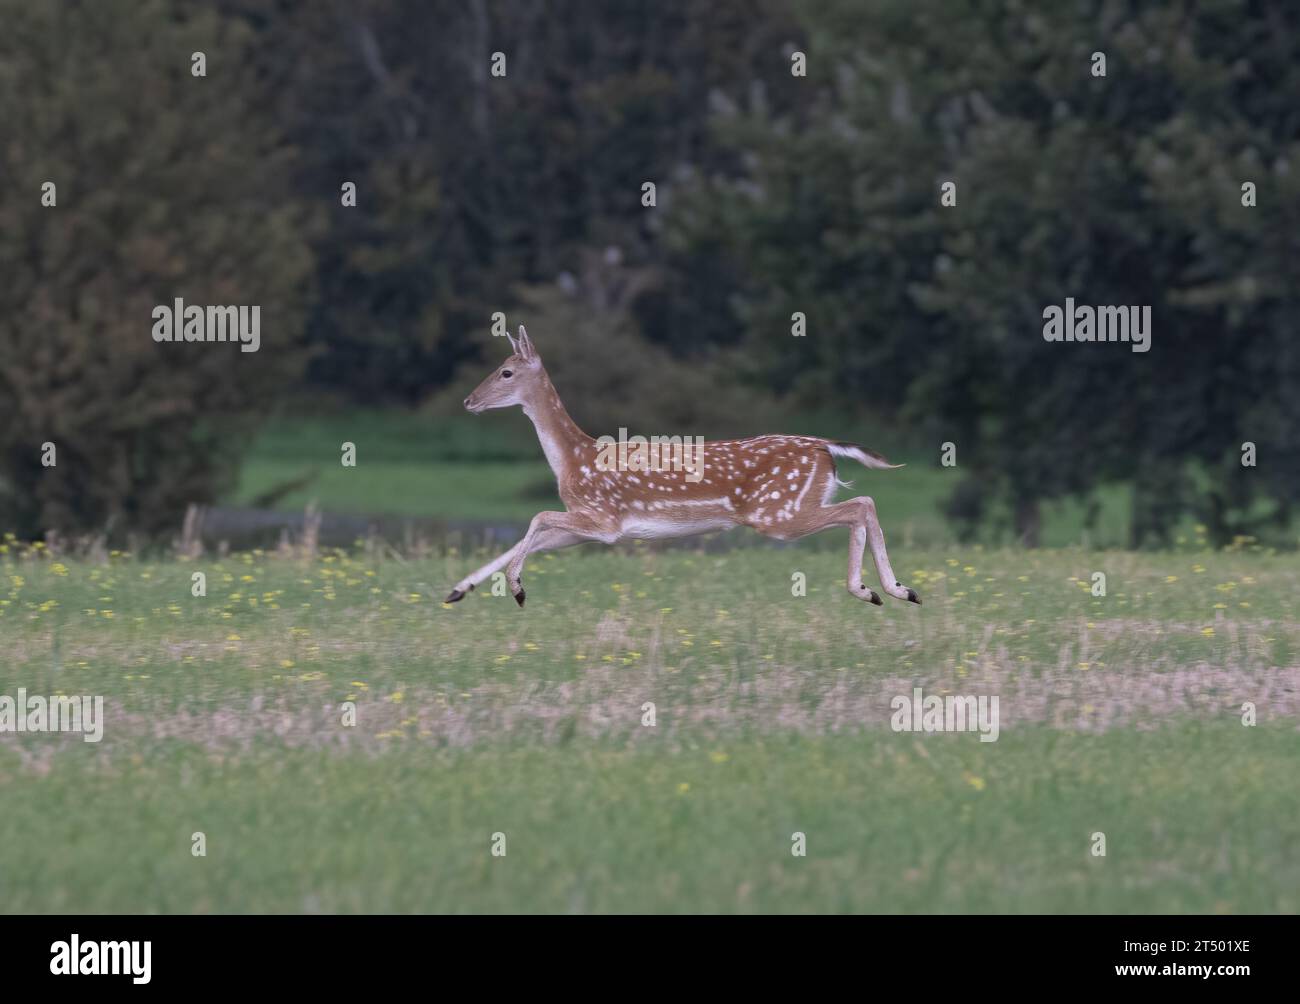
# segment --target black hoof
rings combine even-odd
[[[869,590],[863,583],[862,588],[867,590],[870,594],[869,598],[869,602],[878,606],[883,606],[883,601],[879,595],[873,590]]]
[[[521,609],[525,604],[526,592],[521,588],[514,598]]]
[[[469,591],[473,591],[475,587],[471,584],[467,590],[454,589],[443,602],[446,603],[454,603],[459,601],[465,597]]]
[[[921,600],[917,594],[913,589],[909,588],[907,590],[907,600],[921,606]]]

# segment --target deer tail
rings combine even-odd
[[[906,465],[893,465],[882,455],[857,444],[831,441],[826,441],[825,445],[832,458],[843,457],[855,460],[870,469],[883,470],[897,469]],[[847,487],[847,484],[839,480],[837,474],[836,479],[841,486]]]

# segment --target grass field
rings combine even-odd
[[[252,446],[236,491],[226,502],[245,506],[281,485],[310,476],[310,482],[276,497],[273,507],[298,513],[313,499],[326,511],[341,513],[375,513],[460,520],[528,521],[540,509],[559,508],[554,479],[527,418],[515,409],[478,416],[439,416],[389,411],[353,411],[327,417],[284,417],[270,424]],[[897,442],[893,435],[873,426],[815,416],[801,419],[756,420],[755,434],[780,431],[829,436],[868,444],[887,453],[894,462],[908,464],[905,472],[867,472],[848,462],[840,475],[855,487],[841,492],[841,499],[867,493],[875,499],[894,537],[910,546],[939,547],[954,540],[939,508],[962,472],[939,465],[939,452]],[[1129,493],[1123,485],[1099,489],[1097,527],[1084,530],[1084,506],[1071,500],[1044,506],[1043,544],[1054,546],[1124,547],[1128,542]],[[981,531],[985,544],[1013,542],[1009,521],[1000,512]],[[358,465],[347,469],[340,464],[341,443],[356,444]]]
[[[303,560],[252,553],[193,561],[56,561],[11,542],[0,556],[0,694],[103,694],[106,732],[97,745],[69,735],[0,733],[0,908],[8,912],[441,911],[1293,912],[1300,908],[1300,628],[1294,616],[1300,576],[1294,557],[1263,553],[922,550],[893,546],[896,568],[925,604],[863,605],[844,591],[841,551],[760,547],[724,552],[577,549],[536,557],[526,569],[527,609],[484,588],[453,608],[439,601],[474,559],[458,553],[413,562],[337,552]],[[999,738],[892,731],[890,699],[912,690],[1000,697]],[[191,596],[192,572],[206,573],[207,597]],[[807,575],[807,596],[792,596],[792,573]],[[1095,571],[1107,574],[1107,596],[1090,593]],[[1258,725],[1241,724],[1246,701],[1257,705]],[[356,703],[356,725],[342,725],[343,702]],[[191,854],[193,833],[205,834],[206,857]],[[794,833],[806,835],[806,857],[791,854]],[[494,833],[505,834],[506,856],[491,854]],[[1106,856],[1091,854],[1096,832],[1105,833]],[[656,725],[643,725],[644,703],[655,703]]]

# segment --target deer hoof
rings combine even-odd
[[[907,600],[918,605],[921,605],[922,601],[914,590],[910,588],[907,588]]]
[[[467,590],[455,589],[451,592],[443,602],[446,603],[454,603],[459,601],[465,597],[468,592],[474,591],[475,587],[472,583]]]
[[[883,601],[879,595],[874,591],[862,584],[861,588],[869,593],[868,601],[874,605],[883,606]]]
[[[525,591],[521,588],[519,591],[514,597],[520,608],[524,607],[526,595]]]

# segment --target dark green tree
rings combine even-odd
[[[210,501],[229,483],[251,426],[302,371],[301,331],[312,268],[309,214],[290,195],[292,152],[271,123],[249,60],[250,27],[179,0],[34,4],[2,0],[0,47],[0,185],[0,413],[0,526],[20,533],[176,526],[187,503]],[[258,305],[261,309],[260,351],[246,353],[234,344],[159,344],[152,339],[152,310],[177,298],[199,305]],[[207,77],[192,76],[193,52],[205,55]],[[42,443],[54,443],[56,466],[43,466]],[[54,183],[56,205],[42,205],[44,183]]]
[[[1162,538],[1184,512],[1205,520],[1215,541],[1286,521],[1300,478],[1296,400],[1300,382],[1288,319],[1294,315],[1296,178],[1297,17],[1266,5],[1220,0],[1159,10],[1114,3],[1067,5],[829,3],[802,7],[809,48],[808,95],[792,114],[744,104],[719,127],[751,160],[747,177],[706,182],[677,219],[677,242],[724,247],[743,284],[736,310],[749,331],[756,377],[811,398],[863,403],[915,426],[932,443],[955,442],[963,476],[949,513],[973,522],[997,503],[1011,512],[1020,538],[1035,543],[1042,501],[1090,494],[1105,480],[1133,480],[1135,542]],[[1154,328],[1151,352],[1134,354],[1126,345],[1057,344],[1043,340],[1043,309],[1068,297],[1081,303],[1151,306]],[[1240,184],[1254,178],[1267,202],[1243,208]],[[1259,469],[1240,466],[1242,442],[1260,445]],[[792,312],[807,314],[810,337],[789,338]],[[956,182],[956,206],[941,206],[941,185]],[[1094,52],[1106,54],[1106,76],[1093,75]]]
[[[693,174],[735,169],[737,156],[717,142],[710,128],[711,99],[785,67],[782,46],[796,30],[774,0],[720,0],[707,4],[592,4],[579,0],[428,0],[348,5],[222,0],[221,7],[257,30],[256,65],[283,129],[308,156],[298,163],[301,190],[335,206],[316,244],[320,293],[309,319],[313,382],[363,401],[415,403],[444,385],[466,359],[481,361],[492,314],[519,306],[512,291],[579,271],[585,255],[616,246],[630,267],[667,266],[652,295],[632,306],[631,338],[641,332],[683,354],[739,336],[724,302],[735,282],[708,273],[716,255],[669,249],[660,237],[676,189]],[[645,180],[658,184],[660,208],[647,211],[638,201]],[[339,207],[338,188],[345,179],[358,185],[357,208]],[[504,77],[492,76],[493,53],[504,54]]]

